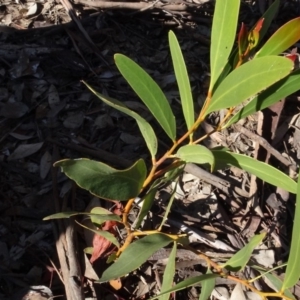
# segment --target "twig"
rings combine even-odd
[[[102,9],[119,9],[136,10],[153,9],[157,9],[173,11],[186,11],[188,7],[189,8],[192,7],[196,8],[199,6],[192,4],[183,4],[185,5],[179,4],[171,4],[155,3],[154,1],[154,4],[150,3],[151,4],[144,2],[121,2],[103,1],[81,0],[75,0],[74,2],[77,4],[82,4],[87,6],[96,7]]]
[[[208,172],[196,165],[191,163],[189,163],[185,166],[184,170],[189,173],[203,180],[208,183],[209,183],[222,191],[226,194],[228,195],[232,195],[233,191],[240,195],[241,196],[247,198],[249,197],[249,193],[237,187],[232,188],[230,182],[229,182],[218,177]]]
[[[296,165],[292,163],[283,156],[282,156],[280,152],[279,152],[273,147],[269,144],[267,140],[266,140],[262,137],[254,133],[253,133],[239,124],[235,124],[234,126],[237,130],[238,131],[242,133],[251,139],[256,141],[263,147],[279,161],[284,165],[290,168],[294,171],[298,170]]]

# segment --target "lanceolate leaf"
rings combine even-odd
[[[290,251],[285,275],[281,290],[283,291],[286,289],[290,288],[295,285],[298,281],[300,276],[300,267],[299,269],[300,261],[300,237],[299,233],[300,223],[300,181],[298,175],[297,193],[295,209],[294,221],[292,235]]]
[[[168,289],[172,288],[174,275],[175,275],[175,266],[176,258],[177,244],[175,241],[171,252],[169,258],[168,256],[168,261],[164,272],[162,285],[161,290],[162,294],[165,290],[170,290]],[[159,300],[169,300],[170,298],[170,294],[165,294],[163,295],[158,297]]]
[[[287,77],[277,82],[261,93],[252,100],[236,114],[235,114],[223,128],[225,128],[235,123],[239,120],[244,118],[256,112],[268,107],[289,95],[299,90],[300,88],[300,70],[298,70],[293,72]]]
[[[257,53],[254,58],[262,57],[268,55],[276,55],[280,54],[296,43],[300,38],[300,29],[299,31],[300,23],[300,16],[286,23],[276,31]]]
[[[176,129],[175,118],[172,111],[167,99],[162,91],[155,81],[137,64],[129,58],[121,54],[117,54],[113,57],[115,58],[115,62],[120,72],[132,88],[145,104],[169,137],[170,137],[172,141],[175,141],[176,135]]]
[[[214,279],[220,276],[216,274],[204,274],[206,275],[202,275],[186,279],[187,280],[182,281],[170,289],[160,294],[160,296],[168,293],[181,290],[199,283],[203,283],[204,281]],[[152,300],[157,298],[159,297],[154,297],[150,299],[148,300]]]
[[[93,89],[93,88],[83,81],[84,84],[100,99],[108,105],[132,117],[136,120],[142,135],[146,143],[152,157],[153,158],[154,158],[157,152],[157,139],[155,134],[152,128],[148,122],[143,118],[135,112],[126,107],[124,104],[117,100],[104,95],[99,93]]]
[[[177,82],[179,89],[181,101],[183,112],[187,126],[187,129],[190,129],[194,123],[194,106],[189,79],[186,67],[182,53],[177,39],[174,33],[171,30],[169,33],[169,42],[172,60]]]
[[[213,21],[211,39],[210,55],[211,73],[211,79],[210,86],[209,90],[212,91],[216,82],[227,62],[233,46],[236,35],[236,31],[238,22],[238,16],[240,4],[240,0],[230,0],[232,1],[217,0],[215,5],[215,9],[213,17]]]
[[[213,111],[236,106],[237,105],[266,88],[288,75],[292,71],[293,67],[292,61],[283,57],[271,56],[267,56],[250,61],[231,72],[223,81],[214,93],[211,99],[211,101],[206,113],[207,114]]]
[[[96,224],[101,224],[107,221],[114,221],[121,222],[121,221],[120,217],[116,215],[111,213],[109,214],[96,214],[85,212],[60,212],[62,213],[57,213],[43,218],[43,220],[48,220],[59,219],[68,218],[79,215],[84,215],[89,216],[93,219]]]
[[[182,147],[181,146],[175,156],[180,158],[186,162],[191,162],[201,164],[210,164],[213,170],[214,164],[214,156],[210,150],[203,146],[199,145],[187,145]]]
[[[152,206],[154,201],[157,188],[151,188],[147,193],[142,199],[143,203],[139,213],[137,222],[136,222],[134,227],[137,228],[139,228],[143,220],[150,210]]]
[[[263,239],[267,233],[263,233],[261,234],[253,236],[247,245],[246,245],[229,259],[223,266],[222,264],[222,268],[226,268],[229,270],[234,271],[238,271],[244,268],[249,260],[255,247],[258,246]]]
[[[115,263],[112,264],[109,268],[104,271],[102,276],[99,280],[99,282],[104,282],[121,277],[136,269],[140,266],[154,253],[161,248],[166,246],[173,241],[171,238],[166,235],[158,233],[159,234],[155,234],[147,236],[134,242],[127,247]]]
[[[79,159],[75,160],[67,159],[55,163],[54,165],[60,167],[65,174],[71,179],[75,181],[77,185],[97,196],[105,199],[125,201],[138,195],[141,189],[147,174],[146,165],[142,159],[138,160],[133,166],[125,170],[117,170],[103,163],[87,159]]]
[[[272,22],[278,11],[280,0],[275,0],[269,7],[266,12],[265,12],[261,18],[265,19],[264,20],[263,25],[259,33],[259,41],[261,41],[265,35],[269,28]]]
[[[202,282],[201,294],[200,295],[199,300],[205,300],[209,299],[214,289],[215,285],[215,278],[211,278],[211,279],[206,280]],[[206,274],[212,274],[211,269],[210,271],[209,267]]]
[[[276,186],[280,187],[292,193],[296,193],[297,189],[297,183],[288,176],[282,172],[275,168],[265,163],[259,161],[247,156],[230,152],[217,150],[212,150],[213,155],[214,153],[215,159],[216,169],[223,168],[230,165],[240,168],[256,176],[264,181]]]
[[[255,265],[251,265],[251,267],[258,271],[262,276],[265,280],[266,284],[267,284],[273,289],[275,289],[275,291],[279,291],[281,289],[282,285],[282,280],[277,277],[271,270],[262,268],[262,267]],[[297,300],[296,299],[289,290],[285,290],[283,294],[293,300]],[[278,268],[278,267],[279,266],[275,267]]]

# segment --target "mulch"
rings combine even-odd
[[[50,299],[51,295],[71,299],[72,284],[77,287],[78,283],[63,284],[61,275],[70,262],[62,246],[70,237],[74,239],[71,248],[85,272],[81,291],[75,291],[73,300],[83,291],[86,299],[147,299],[158,291],[162,269],[153,267],[153,261],[126,277],[120,285],[95,284],[94,280],[103,273],[104,262],[100,259],[92,266],[83,250],[89,244],[84,231],[73,224],[74,233],[65,231],[68,226],[63,221],[57,226],[43,218],[57,211],[85,211],[94,197],[78,187],[51,165],[59,159],[86,157],[104,162],[121,169],[127,167],[141,157],[149,164],[150,158],[134,120],[102,104],[80,81],[85,80],[98,91],[121,101],[151,122],[159,139],[161,154],[170,146],[164,134],[118,72],[113,59],[115,53],[125,54],[142,66],[157,82],[165,93],[176,116],[179,134],[185,131],[184,121],[179,103],[179,94],[171,62],[167,38],[169,29],[175,32],[184,54],[197,111],[203,103],[209,79],[209,52],[213,5],[210,1],[197,0],[189,1],[164,0],[132,2],[77,0],[73,2],[62,0],[15,2],[0,0],[0,183],[0,262],[0,299]],[[263,230],[268,231],[268,243],[254,254],[254,259],[267,268],[272,268],[286,261],[288,256],[295,196],[265,184],[243,171],[233,168],[211,174],[195,165],[188,165],[176,191],[176,200],[169,218],[169,230],[173,232],[185,231],[182,226],[188,226],[195,235],[195,245],[204,252],[222,254],[238,249],[255,234]],[[299,92],[282,101],[282,106],[264,113],[264,118],[258,114],[247,118],[243,123],[224,132],[213,134],[207,142],[208,147],[223,146],[248,155],[254,155],[295,176],[295,172],[284,163],[284,159],[295,165],[300,156],[300,139],[298,106]],[[252,27],[266,8],[268,1],[242,1],[240,20]],[[285,1],[269,32],[273,32],[281,25],[298,15],[299,1]],[[169,186],[159,191],[153,213],[144,226],[151,229],[157,226],[155,215],[163,214],[171,192]],[[203,266],[184,265],[175,280],[204,272]],[[222,289],[216,290],[212,299],[227,299],[234,286],[227,282],[220,282]],[[199,286],[178,293],[178,299],[199,299]],[[218,121],[219,115],[211,115],[202,126],[201,133],[209,132]],[[203,234],[215,241],[204,246],[197,239],[197,234]],[[272,288],[262,279],[261,284],[264,290]],[[270,157],[260,149],[266,149],[274,155]],[[300,297],[299,288],[294,289],[295,297]],[[99,200],[100,205],[107,208],[107,203]],[[276,124],[267,121],[271,115]]]

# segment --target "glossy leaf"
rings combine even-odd
[[[293,70],[293,64],[290,60],[283,57],[271,56],[267,56],[250,61],[231,72],[222,82],[212,96],[210,104],[206,112],[206,115],[211,112],[226,108],[233,107],[240,104],[247,99],[288,75]]]
[[[293,72],[287,77],[277,82],[261,93],[252,100],[242,108],[239,112],[235,114],[223,128],[225,128],[250,115],[254,113],[270,106],[275,103],[300,89],[300,70],[298,70]]]
[[[166,290],[170,290],[168,289],[172,288],[174,275],[175,275],[175,268],[176,258],[177,244],[175,241],[171,252],[169,258],[168,256],[168,261],[166,267],[164,271],[163,280],[161,289],[161,293],[162,293]],[[169,300],[170,296],[170,293],[168,293],[158,297],[159,300]]]
[[[115,58],[115,62],[120,72],[132,88],[144,103],[172,141],[175,141],[176,135],[176,129],[175,118],[172,111],[169,103],[164,94],[160,88],[154,80],[137,64],[129,58],[121,54],[117,54],[113,57]]]
[[[156,233],[158,234],[153,234],[140,239],[134,242],[127,247],[115,263],[112,264],[109,268],[104,271],[102,276],[98,282],[105,282],[114,279],[119,278],[127,274],[141,266],[151,255],[161,248],[166,246],[173,241],[171,238],[164,234]]]
[[[210,55],[211,75],[211,80],[209,90],[212,91],[223,69],[227,63],[230,54],[235,40],[238,21],[238,17],[240,4],[240,0],[233,0],[229,1],[217,0],[215,6],[213,17],[213,21],[211,39]]]
[[[300,38],[300,29],[299,31],[300,23],[300,16],[286,23],[275,32],[266,43],[262,46],[260,50],[256,53],[255,58],[257,58],[269,55],[276,55],[280,54],[296,43]]]
[[[90,216],[95,222],[95,223],[100,225],[101,224],[107,221],[112,221],[121,222],[121,221],[120,217],[116,215],[111,213],[109,214],[96,214],[85,212],[63,212],[59,213],[53,214],[42,219],[45,220],[51,220],[58,219],[69,218],[74,216],[83,215]]]
[[[163,295],[167,293],[174,292],[181,290],[199,283],[203,283],[204,281],[213,279],[219,277],[219,275],[215,274],[204,274],[206,275],[202,275],[190,278],[187,279],[182,281],[170,289],[160,294],[159,296]],[[152,297],[154,298],[148,299],[150,300],[157,299],[157,297]]]
[[[189,130],[195,122],[194,111],[194,105],[189,78],[183,56],[177,39],[174,33],[171,30],[169,33],[169,42],[172,60],[176,78],[179,90],[182,107],[185,120],[187,125],[187,129]]]
[[[137,123],[141,133],[145,141],[151,155],[153,159],[154,158],[157,152],[157,139],[153,129],[149,123],[143,118],[140,115],[126,107],[124,104],[117,100],[99,93],[90,86],[85,82],[83,80],[83,82],[87,87],[89,89],[100,99],[105,103],[110,106],[130,116],[135,119]]]
[[[242,169],[256,176],[264,181],[276,186],[280,187],[292,193],[296,193],[297,189],[297,183],[288,176],[282,172],[268,164],[259,161],[253,158],[240,154],[225,151],[215,150],[211,150],[215,157],[216,169],[224,168],[226,166],[234,166]]]
[[[146,165],[142,159],[138,160],[134,165],[127,169],[123,170],[117,170],[103,163],[87,159],[80,159],[76,160],[66,159],[55,163],[54,166],[61,167],[61,169],[68,177],[76,182],[78,186],[84,189],[99,197],[106,199],[124,201],[136,197],[139,193],[146,178],[147,172]]]
[[[248,244],[247,244],[240,250],[229,259],[225,264],[220,267],[225,268],[231,271],[238,271],[244,268],[249,260],[251,256],[254,249],[259,245],[266,235],[266,233],[261,233],[263,234],[256,235],[252,237]]]
[[[215,283],[215,278],[211,278],[211,279],[206,280],[202,282],[201,294],[200,295],[199,300],[205,300],[209,299],[214,289],[216,282]],[[212,274],[211,270],[208,267],[206,275],[207,274]]]
[[[300,261],[300,236],[299,232],[300,224],[300,181],[298,176],[297,192],[295,210],[293,229],[290,249],[288,261],[285,275],[281,290],[284,290],[290,288],[295,285],[298,281],[300,277],[300,267],[299,269]]]
[[[194,163],[203,164],[209,163],[213,170],[214,164],[214,156],[211,151],[207,148],[203,146],[199,145],[187,145],[180,148],[179,148],[176,154],[176,157],[178,157],[186,162],[190,162]]]

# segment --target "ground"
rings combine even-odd
[[[161,154],[170,146],[164,134],[121,76],[114,64],[114,54],[121,53],[130,57],[143,67],[157,82],[166,94],[177,119],[178,131],[184,133],[184,122],[179,104],[179,95],[170,58],[167,36],[170,29],[176,33],[185,58],[195,101],[196,110],[200,110],[206,95],[209,79],[209,51],[213,4],[209,1],[166,1],[123,3],[81,0],[70,3],[66,0],[12,3],[1,0],[0,5],[0,124],[0,180],[1,184],[0,219],[0,258],[1,262],[0,299],[49,299],[47,288],[62,300],[66,295],[65,286],[59,276],[64,263],[68,265],[70,257],[66,258],[61,245],[75,234],[77,240],[74,253],[84,270],[84,290],[87,299],[146,299],[159,289],[158,280],[162,271],[152,267],[159,259],[155,259],[124,279],[121,286],[106,285],[94,285],[93,280],[100,276],[104,265],[100,259],[91,265],[83,250],[90,242],[85,231],[77,225],[74,233],[65,233],[61,222],[57,228],[52,221],[43,221],[44,217],[59,211],[84,211],[91,203],[93,196],[79,188],[54,167],[53,163],[64,158],[88,158],[105,162],[116,168],[123,169],[141,157],[149,164],[150,158],[134,120],[106,106],[90,92],[82,82],[82,79],[100,92],[121,101],[151,122],[159,139]],[[265,184],[243,171],[233,168],[211,174],[193,165],[188,165],[183,176],[169,220],[170,231],[178,232],[184,224],[214,240],[209,246],[197,245],[200,250],[221,261],[233,249],[239,249],[256,233],[267,230],[269,238],[263,249],[258,249],[253,258],[268,269],[288,260],[292,220],[294,212],[294,196]],[[296,93],[260,115],[251,116],[242,123],[224,132],[212,134],[207,146],[226,146],[237,152],[256,156],[288,173],[286,161],[294,165],[299,157],[298,93]],[[268,6],[267,1],[242,1],[240,18],[250,29]],[[296,1],[282,1],[281,8],[270,30],[270,34],[284,23],[298,16],[300,4]],[[193,258],[179,251],[178,258],[182,265],[178,270],[178,280],[202,272],[204,267],[186,264]],[[166,187],[159,192],[148,226],[154,229],[157,225],[155,215],[163,214],[170,191]],[[213,299],[226,299],[234,286],[229,282],[221,282],[222,289],[215,291]],[[177,299],[198,299],[200,290],[196,287],[179,293]],[[219,119],[213,114],[202,126],[202,133],[209,132]],[[272,154],[271,159],[262,152],[262,137],[268,141],[266,150]],[[44,288],[45,294],[30,292],[30,286],[37,290]],[[265,290],[271,289],[263,279],[261,284]],[[106,208],[106,201],[92,200]],[[297,287],[293,291],[296,297],[300,295]],[[294,176],[294,171],[291,167],[289,176]],[[220,245],[228,245],[223,250]]]

